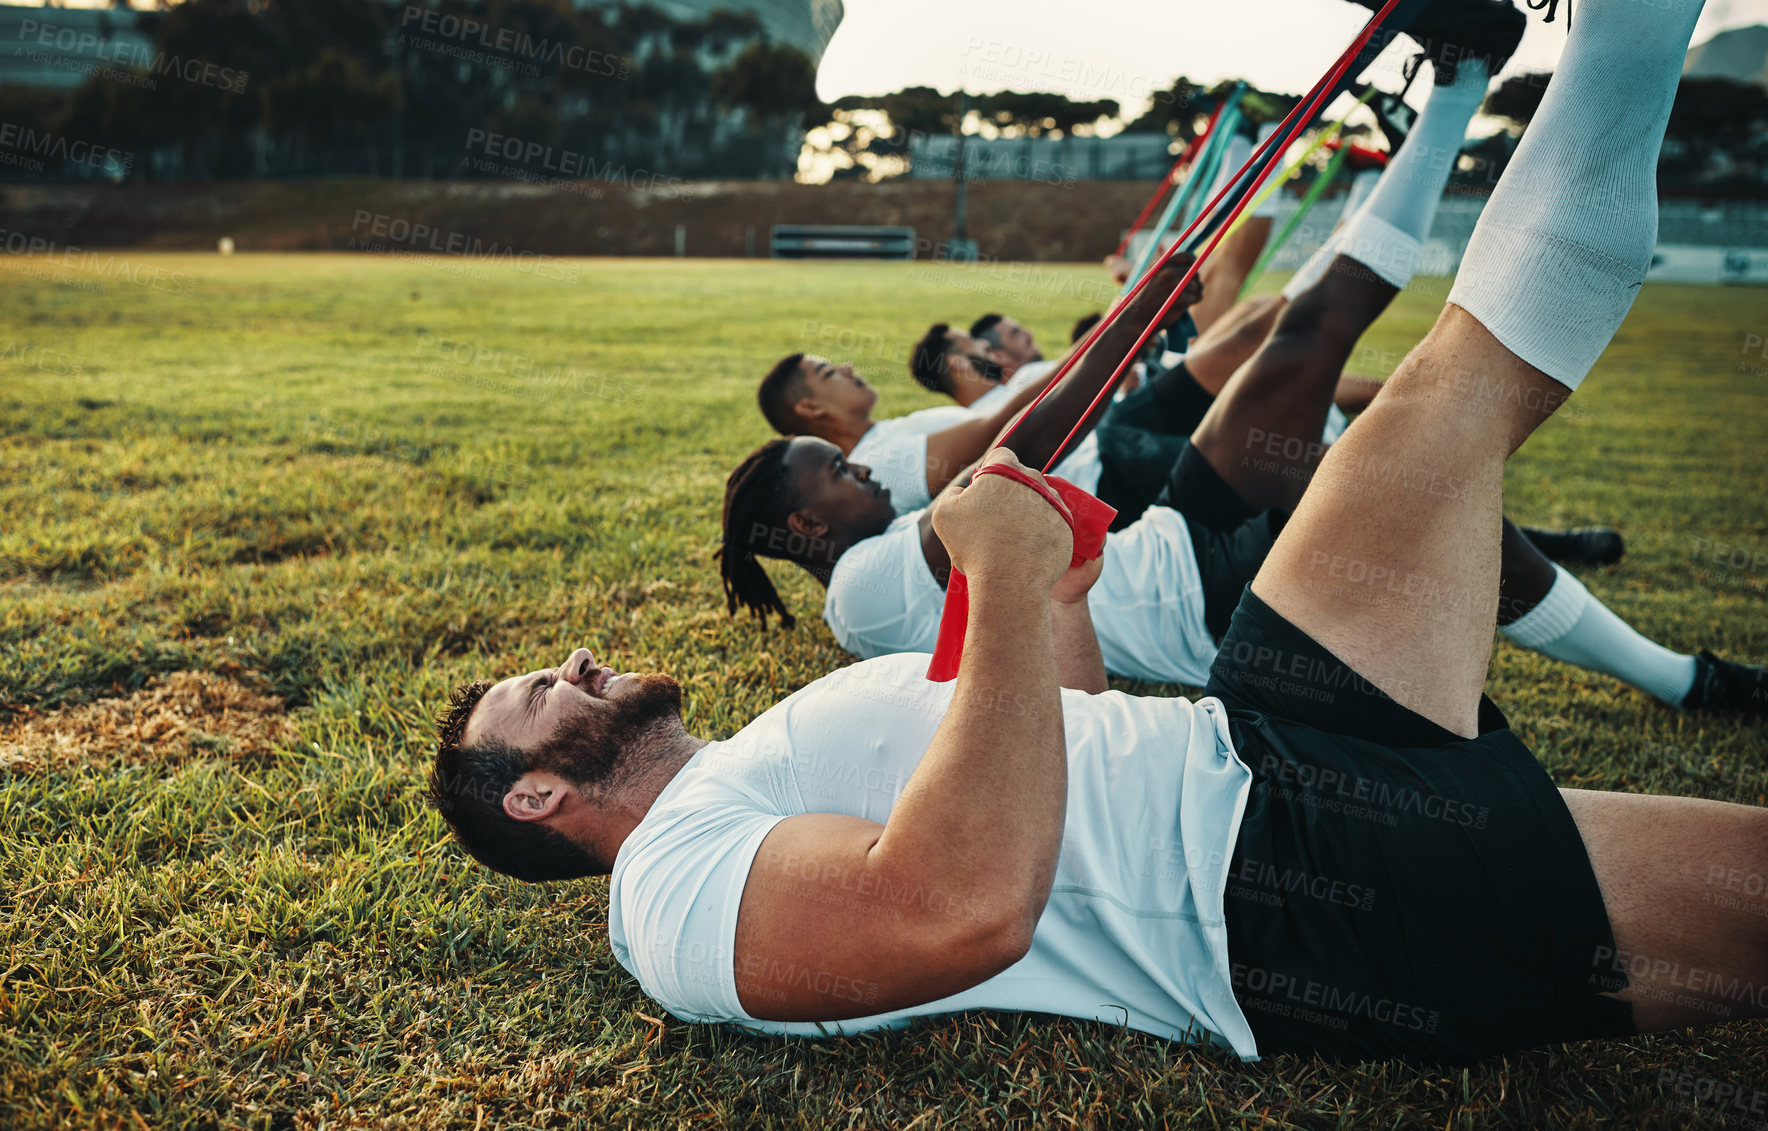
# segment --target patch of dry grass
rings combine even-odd
[[[145,689],[46,712],[25,709],[0,722],[0,774],[108,768],[119,764],[143,764],[171,769],[193,759],[220,757],[245,762],[265,760],[294,740],[296,732],[280,699],[252,689],[234,678],[209,672],[180,671],[152,680]]]

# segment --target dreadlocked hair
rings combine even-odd
[[[932,325],[912,350],[909,365],[911,373],[916,381],[925,388],[936,393],[948,393],[950,382],[947,359],[951,346],[948,334],[950,327],[948,323],[940,322]]]
[[[764,628],[770,613],[777,615],[786,628],[795,627],[795,619],[786,607],[757,556],[782,557],[778,552],[768,552],[770,542],[778,543],[780,531],[786,530],[786,519],[799,503],[784,462],[790,440],[778,438],[766,442],[744,459],[728,477],[723,507],[723,540],[717,555],[729,613],[735,614],[739,605],[754,612]]]

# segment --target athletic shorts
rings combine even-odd
[[[1628,979],[1614,968],[1614,937],[1583,842],[1557,788],[1489,699],[1481,697],[1478,738],[1463,739],[1395,702],[1247,590],[1213,666],[1206,691],[1227,705],[1233,740],[1255,777],[1230,864],[1225,901],[1231,978],[1261,1055],[1290,1052],[1351,1061],[1396,1058],[1419,1063],[1458,1065],[1537,1045],[1635,1034],[1631,1004],[1600,995],[1625,988]]]
[[[1254,511],[1185,439],[1156,504],[1173,508],[1185,517],[1199,571],[1206,626],[1215,640],[1223,640],[1247,585],[1254,579],[1288,518],[1287,512],[1276,510]]]
[[[1242,525],[1258,513],[1208,462],[1187,436],[1168,470],[1163,487],[1157,498],[1159,504],[1171,507],[1186,515],[1188,521],[1224,530],[1231,530]]]
[[[1119,510],[1111,529],[1123,529],[1158,499],[1168,480],[1174,462],[1215,399],[1195,381],[1182,363],[1145,384],[1142,388],[1111,405],[1095,429],[1102,464],[1097,496]]]

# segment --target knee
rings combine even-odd
[[[1330,302],[1316,289],[1305,293],[1289,304],[1276,322],[1272,337],[1285,344],[1304,349],[1334,349],[1348,354],[1365,327],[1341,308]]]

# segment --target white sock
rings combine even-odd
[[[1367,200],[1379,183],[1383,173],[1383,169],[1366,169],[1357,173],[1352,182],[1351,189],[1341,212],[1342,219],[1347,220],[1357,212]]]
[[[1348,222],[1362,207],[1381,179],[1382,170],[1371,169],[1358,172],[1340,215],[1341,219],[1320,249],[1309,258],[1282,289],[1282,296],[1291,301],[1312,286],[1325,275],[1342,244],[1342,235]]]
[[[1312,287],[1326,275],[1342,244],[1346,225],[1341,223],[1330,235],[1326,242],[1301,266],[1281,290],[1282,297],[1293,302],[1298,296]]]
[[[1575,389],[1607,346],[1629,310],[1650,264],[1657,233],[1656,167],[1687,46],[1704,0],[1664,0],[1648,5],[1626,0],[1583,0],[1551,84],[1473,234],[1449,300],[1472,314],[1512,353],[1566,386]]]
[[[1556,581],[1538,605],[1511,624],[1499,628],[1513,642],[1557,660],[1611,675],[1651,694],[1670,705],[1679,707],[1692,687],[1697,669],[1694,656],[1676,653],[1642,636],[1598,600],[1573,576],[1555,564]]]
[[[1468,124],[1483,98],[1490,79],[1483,62],[1471,59],[1460,62],[1453,85],[1433,87],[1423,111],[1398,153],[1393,155],[1369,199],[1345,226],[1340,253],[1359,261],[1396,288],[1405,288],[1422,259],[1423,246],[1459,152]]]
[[[1366,209],[1382,217],[1390,225],[1422,242],[1426,239],[1464,141],[1468,125],[1484,98],[1490,78],[1484,61],[1470,58],[1459,63],[1455,83],[1431,88],[1425,106],[1397,153],[1391,156],[1385,172],[1370,197]]]

